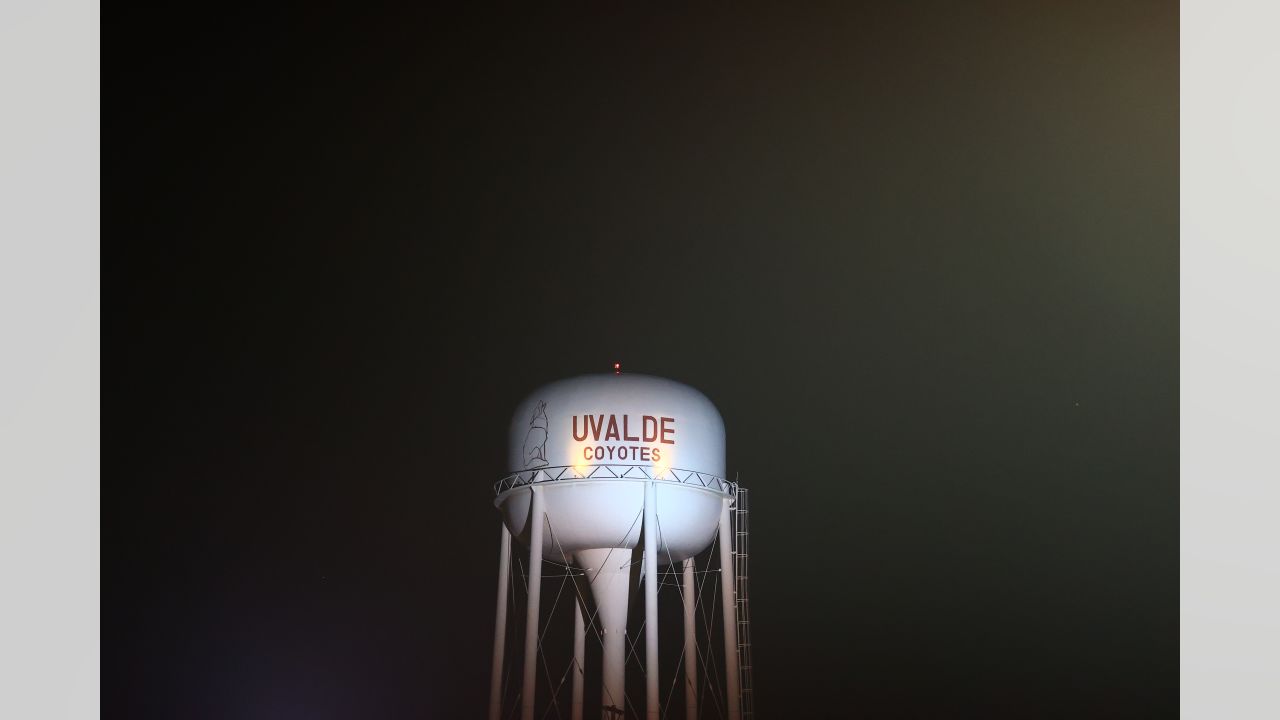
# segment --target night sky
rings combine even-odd
[[[182,18],[116,9],[106,14],[105,210],[109,412],[104,447],[103,715],[187,720],[481,717],[487,701],[498,534],[491,484],[505,471],[505,432],[515,403],[543,382],[611,366],[689,382],[715,401],[727,423],[730,468],[752,492],[752,612],[758,718],[1160,718],[1178,712],[1178,4],[1113,2],[882,3],[862,9],[556,5],[451,15],[324,8],[239,14],[223,6]]]

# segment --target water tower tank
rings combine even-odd
[[[542,537],[544,557],[554,559],[592,549],[633,549],[640,538],[638,515],[644,509],[645,479],[663,480],[656,487],[656,508],[661,524],[657,559],[660,564],[680,561],[707,549],[717,529],[722,501],[731,487],[721,479],[725,476],[725,437],[723,421],[715,407],[702,393],[686,385],[659,377],[631,374],[604,374],[582,376],[552,383],[535,391],[516,408],[510,428],[508,462],[511,486],[495,500],[512,535],[528,544],[531,494],[514,491],[525,485],[543,483],[546,516],[555,533]]]
[[[512,537],[529,550],[529,567],[522,717],[534,717],[541,566],[544,559],[576,569],[581,580],[575,640],[575,658],[581,658],[584,614],[601,639],[602,718],[621,717],[626,708],[625,687],[626,633],[630,591],[640,582],[645,587],[646,716],[658,717],[657,566],[679,564],[684,568],[686,584],[692,589],[693,558],[720,539],[722,567],[731,567],[730,510],[737,488],[725,479],[725,427],[718,410],[703,394],[684,384],[654,376],[614,373],[576,377],[541,386],[516,407],[508,435],[508,475],[497,483],[495,504],[505,525],[504,552]],[[495,660],[491,694],[491,717],[498,716],[507,565],[500,563],[498,626],[495,633]],[[737,643],[731,632],[725,638],[730,717],[737,718]],[[725,627],[736,628],[732,596],[723,592]],[[580,675],[574,675],[574,717],[581,717]],[[692,604],[686,604],[686,636],[692,637]],[[697,652],[687,639],[686,652],[693,666]]]

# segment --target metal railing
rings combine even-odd
[[[494,484],[495,496],[514,488],[545,482],[612,479],[627,480],[652,480],[678,483],[700,487],[735,496],[737,489],[736,483],[707,473],[675,468],[662,469],[644,465],[629,465],[599,464],[579,466],[551,466],[515,472],[500,479]]]

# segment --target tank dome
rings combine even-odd
[[[515,410],[510,430],[508,468],[511,473],[555,467],[581,467],[591,465],[635,465],[695,471],[722,478],[725,474],[725,434],[723,420],[714,405],[700,391],[678,382],[653,376],[630,374],[600,374],[580,376],[547,384],[528,396]]]

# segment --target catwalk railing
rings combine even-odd
[[[516,472],[501,478],[494,486],[495,496],[514,488],[540,483],[561,481],[618,479],[623,480],[651,480],[677,483],[701,487],[732,495],[736,493],[737,487],[735,483],[707,473],[675,468],[659,468],[643,465],[598,464],[579,466],[550,466]]]

